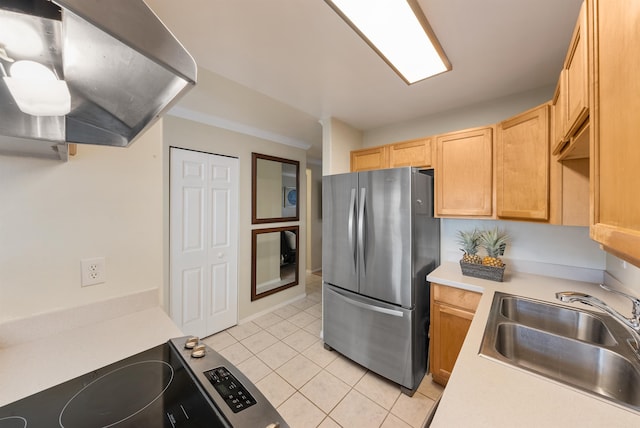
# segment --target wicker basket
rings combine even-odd
[[[500,282],[502,282],[505,269],[505,266],[501,267],[486,266],[484,265],[468,263],[464,262],[461,259],[460,264],[463,275],[468,276]]]

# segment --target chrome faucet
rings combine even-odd
[[[612,316],[616,320],[632,331],[632,338],[634,343],[629,342],[640,359],[640,299],[630,295],[610,288],[604,284],[600,284],[600,287],[607,291],[623,296],[631,300],[633,305],[632,310],[632,317],[629,318],[621,314],[606,303],[599,299],[590,295],[578,292],[570,291],[560,292],[556,293],[556,298],[563,302],[578,302],[598,308]]]

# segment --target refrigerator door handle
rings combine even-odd
[[[347,225],[348,229],[348,241],[352,256],[353,260],[353,267],[355,273],[357,261],[357,255],[356,248],[354,244],[354,224],[356,197],[356,188],[352,188],[351,191],[349,207],[348,221]]]
[[[365,250],[366,246],[365,231],[365,215],[366,193],[366,188],[360,188],[360,200],[359,204],[358,225],[358,252],[360,255],[362,262],[361,269],[362,269],[361,273],[364,274],[366,273],[366,255]]]
[[[353,300],[347,297],[345,300],[346,303],[368,310],[385,314],[397,317],[403,317],[403,312],[401,311],[385,308],[365,303]]]

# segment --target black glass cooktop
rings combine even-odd
[[[230,426],[216,408],[208,402],[183,365],[180,358],[170,346],[166,343],[48,389],[0,408],[0,428],[49,428],[53,427],[76,428],[122,427],[226,427]]]

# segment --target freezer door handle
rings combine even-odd
[[[351,191],[349,207],[348,222],[347,226],[348,228],[348,241],[352,256],[353,260],[353,268],[354,272],[356,271],[357,255],[356,248],[354,242],[354,224],[356,196],[356,188],[352,188]]]
[[[360,302],[349,299],[345,301],[350,304],[364,309],[373,311],[393,316],[399,317],[403,317],[403,312],[395,310],[380,307]]]
[[[404,313],[401,311],[391,309],[369,304],[354,300],[348,296],[335,290],[327,290],[333,292],[343,297],[345,302],[351,305],[364,309],[393,316],[398,317],[403,317]]]
[[[366,274],[366,255],[365,250],[366,246],[365,227],[366,194],[366,188],[360,188],[360,197],[358,219],[358,251],[360,255],[361,265],[361,274]]]

